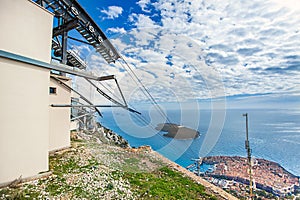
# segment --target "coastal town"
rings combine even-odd
[[[248,196],[249,174],[249,170],[247,162],[247,158],[236,156],[212,156],[203,158],[202,165],[209,165],[213,166],[203,174],[204,178],[228,191],[234,191],[236,194],[236,196]],[[290,173],[278,164],[274,162],[263,159],[258,158],[254,158],[252,161],[252,169],[253,185],[254,189],[259,192],[255,192],[261,195],[262,191],[278,197],[296,196],[299,191],[299,177],[296,176]]]
[[[285,9],[274,10],[270,2],[259,1],[238,5],[234,2],[194,1],[124,1],[91,3],[81,0],[0,0],[0,22],[2,30],[0,40],[1,120],[0,133],[0,199],[208,199],[212,200],[261,199],[289,199],[300,200],[300,177],[291,173],[275,162],[251,157],[250,139],[257,139],[257,133],[264,137],[257,144],[269,150],[278,162],[293,165],[294,174],[299,175],[299,147],[300,113],[284,114],[274,114],[273,109],[278,109],[282,105],[289,110],[299,109],[298,70],[299,52],[292,52],[291,44],[296,50],[299,30],[286,30],[289,26],[294,28],[298,24],[287,22],[283,23],[282,19],[292,19],[291,15],[284,15]],[[244,148],[235,148],[241,141],[242,131],[242,116],[246,118],[246,142],[247,157],[233,156],[212,156],[199,158],[197,156],[213,154],[218,144],[226,149],[217,153],[241,155]],[[257,132],[248,138],[248,113],[242,114],[239,109],[245,107],[253,120],[251,129]],[[296,158],[291,161],[281,162],[279,158]],[[191,158],[195,163],[185,168]],[[256,154],[264,156],[263,150],[259,149]],[[278,138],[275,144],[267,139]],[[274,15],[285,17],[278,20]],[[283,64],[279,68],[274,63]],[[278,149],[283,150],[284,154],[279,153]],[[268,105],[271,98],[273,103]]]

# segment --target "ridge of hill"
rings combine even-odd
[[[137,148],[131,148],[123,138],[102,127],[97,133],[71,132],[71,148],[52,153],[49,160],[51,175],[37,180],[32,180],[25,183],[19,183],[10,187],[0,189],[0,199],[22,199],[26,198],[35,199],[237,199],[221,189],[216,187],[154,151],[149,146],[145,146]]]

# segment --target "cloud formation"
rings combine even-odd
[[[300,87],[299,83],[300,73],[300,10],[294,9],[275,0],[264,1],[260,0],[247,1],[233,0],[215,0],[211,1],[201,0],[186,0],[182,1],[172,0],[152,2],[147,0],[142,0],[137,3],[143,11],[148,11],[143,13],[129,13],[128,22],[132,28],[125,33],[124,29],[109,29],[107,31],[123,33],[119,35],[114,35],[111,40],[139,77],[159,101],[187,101],[191,99],[203,99],[227,96],[265,94],[300,94]],[[116,74],[120,79],[127,97],[139,101],[144,101],[143,96],[124,68],[118,62],[114,66],[103,63],[96,53],[90,59],[93,69],[101,73]]]
[[[151,5],[151,1],[149,0],[140,0],[135,4],[137,4],[141,7],[142,11],[147,12],[151,12],[151,10],[148,10],[148,7],[150,3]]]
[[[123,27],[121,28],[117,27],[115,28],[111,28],[107,29],[107,32],[113,33],[124,34],[126,33],[126,31]]]
[[[122,14],[123,10],[123,8],[118,6],[110,6],[109,5],[108,10],[102,10],[100,11],[108,16],[105,18],[112,19],[119,17]]]

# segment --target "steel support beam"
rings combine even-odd
[[[81,94],[77,91],[63,82],[57,78],[53,76],[50,76],[50,78],[51,78],[60,84],[64,87],[74,92],[80,96],[80,98],[90,105],[93,105],[93,103],[91,102]],[[100,116],[102,117],[102,115],[100,111],[96,108],[95,109],[99,115]]]
[[[126,107],[126,104],[124,105],[111,97],[102,90],[96,86],[93,82],[88,79],[85,80],[88,81],[91,85],[95,87],[98,93],[99,93],[104,97],[113,103],[122,107]]]
[[[68,37],[68,38],[73,40],[79,42],[89,45],[92,45],[90,43],[76,38],[69,36]]]
[[[67,65],[55,63],[52,62],[51,64],[34,59],[16,54],[1,50],[0,51],[0,58],[4,58],[7,59],[24,63],[34,65],[34,66],[57,71],[73,75],[81,77],[86,78],[97,81],[102,79],[102,77],[98,77],[86,72],[76,70]]]
[[[101,77],[94,76],[87,73],[82,72],[74,70],[75,69],[70,69],[70,67],[66,65],[53,63],[51,64],[34,59],[16,54],[1,50],[0,51],[0,58],[8,59],[14,61],[20,62],[32,65],[46,69],[53,70],[73,75],[85,78],[88,82],[92,83],[93,86],[96,87],[97,91],[100,92],[100,89],[93,83],[89,80],[97,80],[95,81],[108,80],[114,78],[114,76],[113,75]],[[62,84],[67,88],[73,91],[78,94],[81,98],[88,102],[92,105],[93,104],[86,99],[86,98],[71,87],[65,84],[57,78],[51,77]],[[125,105],[124,105],[116,101],[115,102],[118,106],[115,107],[121,107],[135,113],[141,114],[141,113],[130,108],[128,108],[126,102]],[[98,112],[100,116],[102,116],[99,110]],[[113,99],[107,95],[110,99]]]
[[[59,35],[63,34],[63,33],[73,29],[77,27],[78,25],[78,19],[74,19],[72,20],[71,20],[57,27],[53,28],[53,37],[57,37]]]
[[[86,107],[90,108],[90,107],[94,108],[99,107],[119,107],[124,108],[124,106],[114,105],[81,105],[65,104],[52,104],[49,106],[54,107],[70,107],[75,108]]]
[[[62,64],[67,64],[67,45],[68,33],[67,31],[63,31],[62,36]]]
[[[108,80],[115,79],[115,76],[113,75],[109,75],[105,76],[99,77],[98,81],[103,81]]]
[[[94,84],[92,81],[86,78],[85,77],[86,81],[87,81],[93,86],[96,88],[97,92],[110,101],[118,106],[119,106],[131,112],[138,113],[136,114],[141,114],[141,113],[133,109],[129,108],[125,100],[124,105],[121,103],[117,101],[108,95]]]
[[[117,105],[80,105],[64,104],[52,104],[49,106],[54,107],[58,107],[63,108],[67,107],[76,108],[86,107],[90,108],[91,107],[96,108],[100,107],[111,108],[119,107],[127,110],[131,112],[136,113],[141,115],[141,113],[133,109],[129,108],[125,106]]]

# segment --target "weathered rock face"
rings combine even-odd
[[[94,137],[97,138],[97,142],[100,143],[106,143],[113,144],[119,146],[123,148],[130,148],[130,145],[126,139],[125,139],[121,136],[115,133],[111,130],[102,126],[100,123],[97,123],[97,127],[96,127],[94,132],[86,131],[82,131],[86,134],[81,136],[83,137],[87,137],[90,135],[96,136]],[[84,138],[87,139],[88,141],[88,138]]]
[[[129,142],[128,144],[127,140],[125,140],[122,136],[118,135],[110,130],[109,131],[105,132],[107,133],[103,132],[105,137],[111,142],[118,146],[123,147],[121,148],[125,148],[130,147]]]
[[[164,136],[173,138],[178,139],[194,139],[198,137],[199,137],[200,133],[196,130],[186,127],[175,124],[169,123],[165,123],[161,124],[158,124],[156,128],[156,130],[162,131],[165,132],[169,132],[165,134],[164,135]]]

